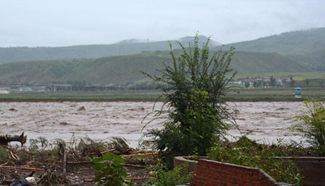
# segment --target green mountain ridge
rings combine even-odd
[[[81,45],[77,46],[55,47],[18,47],[0,48],[0,64],[23,61],[51,60],[61,59],[82,58],[96,58],[112,56],[117,56],[135,54],[145,51],[169,50],[169,42],[172,44],[174,49],[180,48],[176,40],[166,41],[142,42],[138,40],[132,39],[130,40],[124,40],[120,42],[112,44],[104,45]],[[189,39],[194,37],[185,37],[178,40],[185,46],[188,46]],[[199,36],[200,38],[199,45],[201,46],[206,41],[207,37],[203,36]],[[218,43],[214,41],[210,41],[210,47],[216,47]]]
[[[49,84],[55,82],[65,83],[70,82],[85,82],[92,85],[104,86],[111,84],[117,84],[134,83],[140,81],[145,81],[145,76],[138,71],[151,73],[155,73],[157,69],[162,68],[162,62],[170,63],[168,41],[145,42],[132,39],[109,45],[88,45],[64,47],[40,47],[32,48],[24,47],[0,48],[0,84]],[[236,53],[233,58],[232,67],[237,70],[240,74],[258,74],[265,73],[325,71],[325,28],[317,28],[308,30],[289,32],[253,40],[225,45],[224,48],[226,49],[233,45],[236,49]],[[186,48],[194,37],[188,36],[180,39],[180,41]],[[171,43],[176,54],[180,53],[179,46],[174,39]],[[219,43],[212,41],[210,47],[213,51],[219,48]],[[199,36],[200,46],[206,41],[207,37],[203,36]]]
[[[237,50],[242,51],[256,52],[260,52],[277,53],[289,57],[289,58],[309,67],[314,70],[319,71],[325,71],[325,28],[315,28],[312,29],[282,33],[282,34],[265,37],[250,41],[239,42],[226,45],[226,47],[234,46]]]

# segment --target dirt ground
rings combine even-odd
[[[30,177],[34,177],[36,181],[39,185],[97,185],[92,179],[95,177],[96,172],[91,168],[94,164],[91,159],[87,160],[87,158],[91,158],[96,157],[96,153],[89,151],[86,154],[78,155],[78,152],[71,151],[67,151],[66,159],[52,151],[41,154],[42,152],[32,158],[26,158],[27,152],[22,153],[11,149],[9,154],[14,153],[16,157],[11,156],[7,162],[0,164],[0,185],[8,185],[23,178]],[[122,156],[125,161],[123,168],[127,173],[127,180],[136,185],[140,185],[149,181],[154,176],[150,174],[150,169],[147,167],[156,166],[158,156],[158,152],[151,152],[141,151],[130,148],[123,154],[116,150],[108,150],[111,152]],[[103,155],[106,152],[102,152]]]

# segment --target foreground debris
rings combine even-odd
[[[27,140],[27,136],[24,135],[24,133],[23,131],[21,135],[18,135],[12,136],[8,135],[0,136],[0,145],[3,145],[7,146],[8,144],[8,143],[16,141],[16,142],[20,142],[22,147],[26,142]]]
[[[127,144],[123,139],[114,138],[112,143],[106,145],[95,142],[90,139],[81,139],[80,142],[68,147],[63,141],[59,141],[50,147],[49,143],[43,138],[38,140],[36,146],[32,142],[28,148],[26,147],[15,148],[5,145],[0,147],[0,184],[13,185],[26,181],[31,185],[30,179],[34,184],[43,185],[51,185],[55,184],[66,185],[94,185],[93,179],[95,175],[95,172],[92,168],[93,165],[92,158],[98,157],[107,152],[119,155],[125,159],[125,163],[124,168],[128,174],[127,179],[137,185],[146,183],[151,176],[147,167],[157,164],[158,152],[149,152],[131,148]],[[14,136],[16,138],[2,138],[5,139],[22,139]],[[2,154],[7,154],[6,158],[1,157]],[[13,158],[10,154],[14,154],[16,158]],[[27,138],[22,134],[21,136],[25,139]]]

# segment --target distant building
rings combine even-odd
[[[46,86],[36,86],[32,87],[33,91],[34,92],[46,92]]]
[[[242,81],[240,80],[233,80],[235,81],[231,81],[230,84],[235,84],[242,85]]]
[[[9,94],[10,92],[10,88],[6,87],[0,87],[0,94]]]
[[[53,92],[62,91],[72,91],[72,85],[70,84],[51,84],[47,86],[47,88],[48,90]]]
[[[20,86],[22,87],[18,87],[17,90],[20,92],[32,92],[33,90],[31,87],[27,86]]]

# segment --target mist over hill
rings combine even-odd
[[[139,53],[143,51],[150,51],[169,50],[169,42],[172,44],[174,49],[180,48],[176,40],[166,41],[146,41],[135,39],[128,40],[124,40],[117,43],[106,45],[83,45],[77,46],[55,47],[18,47],[0,48],[0,64],[22,61],[50,60],[62,59],[79,58],[96,58],[112,56],[117,56],[134,54]],[[187,48],[189,43],[193,41],[193,37],[188,37],[180,38],[179,41]],[[207,37],[199,35],[199,45],[201,46],[207,39]],[[210,47],[216,47],[219,43],[215,41],[210,41]]]

